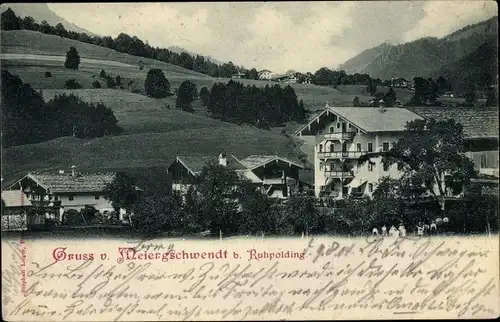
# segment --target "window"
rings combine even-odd
[[[369,172],[373,171],[373,164],[370,162],[368,162],[368,171],[371,171]]]
[[[320,162],[319,167],[320,171],[323,171],[324,165],[324,163],[322,162]]]
[[[356,144],[357,152],[361,152],[361,143],[358,143]]]
[[[350,123],[348,124],[348,128],[351,128],[352,127]]]
[[[334,150],[335,144],[332,142],[330,145],[330,152],[334,152],[335,148]]]
[[[74,196],[73,195],[69,195],[68,197],[69,201],[73,201],[74,200]]]
[[[480,156],[480,168],[487,168],[487,164],[486,153],[482,153]]]
[[[385,152],[389,151],[389,142],[384,142],[383,145],[383,152]]]
[[[319,152],[323,152],[323,144],[320,144],[319,147]]]
[[[54,200],[57,201],[59,200],[59,198],[56,194],[56,196],[54,196]]]
[[[385,171],[389,171],[389,164],[383,164],[383,170]]]
[[[373,152],[373,144],[372,143],[368,143],[368,152]]]
[[[329,133],[334,133],[334,128],[335,127],[331,126],[329,128]]]
[[[373,191],[373,185],[374,184],[370,183],[368,185],[369,192],[372,193]]]
[[[95,196],[95,200],[99,200],[99,194],[96,194]]]
[[[337,128],[340,128],[340,123],[337,123]]]

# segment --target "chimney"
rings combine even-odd
[[[73,165],[71,167],[71,176],[74,177],[75,177],[76,173],[76,167],[77,166]]]
[[[219,156],[219,165],[226,167],[227,165],[227,158],[225,154],[223,153],[222,152]]]

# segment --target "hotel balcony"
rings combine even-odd
[[[318,158],[323,159],[356,159],[363,155],[367,153],[368,152],[360,151],[337,151],[335,152],[318,152]]]
[[[350,140],[354,137],[355,133],[356,132],[339,132],[335,133],[328,133],[324,134],[324,138],[326,139],[335,140]]]
[[[331,140],[336,140],[341,141],[352,140],[354,136],[357,133],[353,132],[336,132],[334,133],[324,133],[326,134],[316,136],[316,139],[317,143],[318,143],[326,139]]]
[[[325,178],[336,177],[341,178],[339,177],[346,178],[350,178],[354,177],[354,173],[355,172],[346,170],[342,171],[338,170],[334,170],[332,171],[324,171],[325,177]]]

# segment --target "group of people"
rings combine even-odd
[[[425,235],[434,235],[438,233],[438,227],[439,223],[447,223],[449,219],[445,218],[443,220],[437,219],[439,220],[433,220],[430,224],[426,224],[419,222],[415,229],[415,233],[418,237],[422,237]],[[381,227],[381,235],[384,237],[406,237],[407,233],[406,229],[402,221],[397,229],[393,224],[388,230],[385,224]],[[372,236],[379,236],[379,231],[377,227],[372,229]]]
[[[406,235],[406,229],[402,222],[397,229],[394,225],[391,226],[389,230],[387,230],[387,226],[383,225],[381,228],[381,233],[383,237],[397,237],[397,236],[401,237],[405,237]],[[375,236],[379,236],[379,232],[377,227],[373,228],[372,233]]]

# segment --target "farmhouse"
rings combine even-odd
[[[265,155],[253,155],[240,160],[232,155],[220,154],[218,158],[210,156],[177,156],[176,160],[168,167],[168,172],[172,182],[172,190],[178,193],[185,194],[195,181],[196,177],[200,175],[204,167],[211,162],[227,167],[233,170],[238,174],[240,178],[245,179],[260,188],[263,193],[273,198],[285,199],[298,190],[299,184],[299,170],[304,169],[301,165],[282,157]]]
[[[113,210],[111,203],[103,197],[103,192],[106,186],[113,181],[116,175],[115,173],[78,173],[73,166],[71,173],[66,173],[61,170],[55,173],[29,173],[7,187],[6,191],[2,191],[2,199],[10,194],[16,194],[23,197],[24,203],[31,206],[37,206],[79,210],[87,206],[92,206],[101,212]],[[8,209],[10,205],[6,203]]]
[[[364,195],[371,196],[379,179],[386,176],[397,178],[401,175],[395,164],[387,167],[383,165],[380,158],[368,162],[361,166],[357,166],[357,159],[366,153],[381,151],[388,151],[393,143],[399,139],[408,121],[423,118],[407,109],[399,108],[359,108],[331,107],[327,104],[324,110],[294,134],[315,145],[314,152],[314,168],[315,196],[320,197],[329,197],[342,198],[347,195],[360,196]]]

